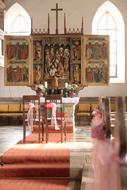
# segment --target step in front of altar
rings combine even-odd
[[[48,162],[52,163],[53,162],[69,162],[70,158],[70,150],[65,148],[55,148],[55,145],[51,145],[50,147],[46,146],[44,147],[39,144],[32,145],[30,144],[18,144],[11,148],[5,153],[4,154],[1,158],[3,163],[7,164],[18,163],[27,163],[32,162],[37,163]]]
[[[53,179],[55,180],[49,179],[39,179],[31,178],[27,179],[26,177],[26,179],[22,178],[18,179],[14,178],[15,179],[9,179],[3,178],[5,179],[0,179],[0,189],[3,190],[11,190],[9,189],[18,190],[50,190],[50,189],[54,190],[58,189],[56,190],[67,190],[71,189],[72,185],[75,186],[75,182],[73,181],[70,182],[69,180]]]
[[[0,177],[69,177],[70,161],[70,150],[68,149],[59,149],[51,148],[53,149],[47,148],[38,148],[40,147],[34,148],[29,148],[29,145],[23,145],[17,144],[19,145],[16,145],[5,153],[1,158],[1,163],[3,163],[3,164],[0,168]]]
[[[5,165],[0,167],[0,176],[1,178],[8,177],[69,177],[69,164],[60,162],[56,163],[52,163],[48,162],[46,163],[30,163],[6,164]]]

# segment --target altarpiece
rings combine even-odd
[[[44,84],[44,81],[47,81],[49,87],[54,88],[56,85],[56,80],[60,89],[65,87],[65,83],[76,84],[81,87],[88,85],[107,85],[109,77],[109,37],[105,35],[83,35],[83,20],[82,18],[81,29],[74,30],[76,29],[70,30],[72,29],[67,30],[66,25],[66,18],[64,14],[64,34],[58,34],[58,5],[56,4],[56,34],[50,34],[50,24],[49,13],[48,16],[48,30],[37,30],[33,31],[33,28],[30,36],[9,36],[5,35],[4,46],[5,54],[5,85],[14,86],[29,86],[41,84]]]
[[[92,85],[108,85],[109,71],[109,36],[91,35],[84,35],[83,30],[83,18],[81,24],[81,29],[67,29],[66,24],[66,17],[64,13],[64,30],[63,34],[59,34],[58,27],[58,11],[63,10],[58,8],[58,4],[56,4],[56,9],[51,9],[52,11],[56,11],[56,29],[55,34],[50,34],[50,18],[48,13],[48,28],[43,30],[39,29],[33,29],[31,24],[32,31],[30,36],[11,36],[5,35],[4,44],[5,70],[4,74],[5,85],[12,86],[28,86],[32,88],[40,85],[46,87],[48,91],[45,91],[45,94],[50,94],[50,89],[52,94],[58,94],[59,90],[63,96],[67,102],[63,102],[65,107],[64,113],[65,111],[66,118],[68,125],[71,125],[73,130],[75,130],[74,118],[75,116],[75,107],[79,100],[79,97],[70,96],[70,94],[75,94],[71,92],[68,93],[67,85],[70,86],[74,85],[78,87],[78,91],[85,86]]]

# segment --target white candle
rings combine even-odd
[[[46,80],[44,83],[45,88],[49,87],[48,86],[48,84]]]
[[[68,86],[68,83],[66,81],[65,83],[65,88],[69,87]]]

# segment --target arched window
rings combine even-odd
[[[29,35],[31,32],[31,19],[27,12],[26,11],[20,4],[16,3],[10,7],[5,14],[4,25],[5,28],[4,29],[5,33],[9,35]]]
[[[109,49],[110,51],[110,82],[114,83],[125,82],[125,38],[124,23],[123,18],[120,12],[116,7],[115,5],[108,1],[105,2],[105,3],[100,6],[95,15],[93,19],[92,28],[92,34],[109,35],[110,43],[109,41],[110,45]]]

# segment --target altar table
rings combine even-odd
[[[75,107],[78,103],[79,101],[79,97],[62,97],[62,102],[64,105],[64,116],[66,121],[66,125],[69,126],[73,127],[72,128],[73,133],[75,130]],[[41,103],[45,102],[45,97],[40,97],[40,102],[43,102]]]

